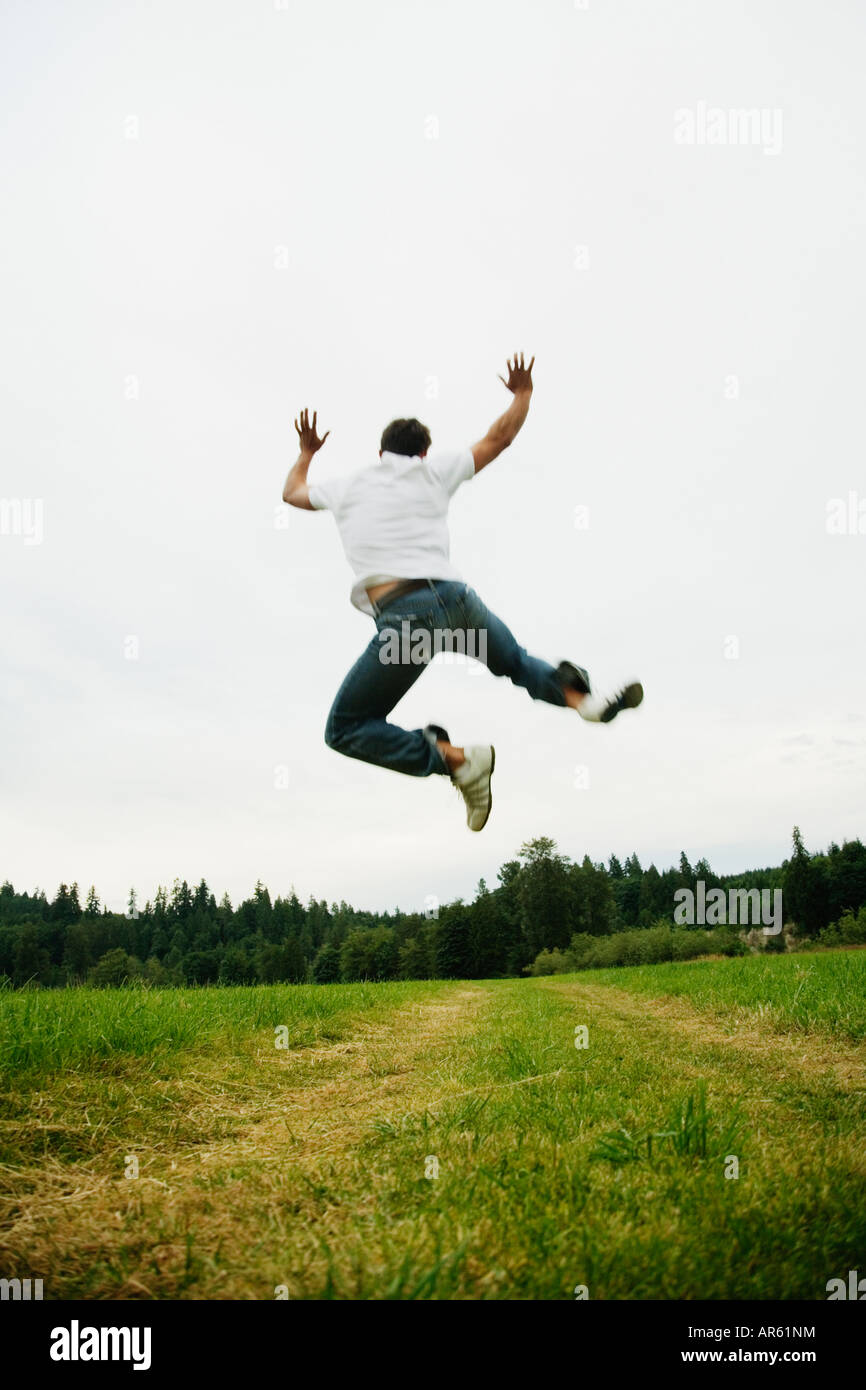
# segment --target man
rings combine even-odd
[[[301,453],[288,475],[282,500],[303,510],[332,510],[355,581],[350,601],[376,620],[377,633],[345,679],[332,705],[325,732],[326,743],[340,753],[414,776],[447,774],[463,796],[470,830],[481,831],[489,818],[495,754],[492,746],[457,747],[440,725],[409,731],[387,721],[387,716],[418,678],[434,652],[457,638],[464,649],[478,654],[495,676],[506,676],[536,699],[576,710],[585,720],[608,723],[622,710],[638,707],[644,697],[641,684],[632,682],[607,699],[593,695],[586,670],[564,660],[556,668],[527,654],[503,623],[486,608],[476,593],[461,581],[449,558],[448,505],[455,491],[510,446],[526,419],[532,394],[533,356],[527,368],[522,353],[508,361],[508,381],[499,376],[514,398],[507,410],[473,448],[427,457],[432,436],[417,419],[395,419],[382,433],[379,465],[321,484],[306,482],[310,463],[329,435],[317,436],[317,415],[304,410],[295,422]],[[405,637],[399,659],[393,660],[394,635],[398,630]]]

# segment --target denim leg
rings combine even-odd
[[[380,636],[378,631],[342,683],[329,713],[325,733],[326,744],[342,754],[413,776],[448,775],[448,768],[433,739],[423,730],[406,731],[385,718],[425,670],[425,664],[408,662],[383,662]]]
[[[476,639],[476,649],[492,674],[498,677],[507,677],[516,685],[526,689],[531,698],[564,707],[566,702],[561,681],[552,665],[528,654],[501,620],[488,609],[473,589],[466,588],[461,599],[467,627],[486,632],[486,657],[480,639]]]

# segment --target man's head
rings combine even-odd
[[[408,456],[424,456],[431,445],[431,436],[429,430],[415,418],[409,419],[397,419],[391,422],[383,432],[380,443],[380,453],[385,451]]]

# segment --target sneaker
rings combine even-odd
[[[637,681],[627,685],[612,695],[603,696],[589,695],[578,705],[578,713],[585,719],[591,722],[611,722],[622,710],[637,708],[643,701],[644,693],[642,685]]]
[[[492,807],[491,780],[495,762],[495,749],[491,746],[472,746],[464,749],[465,762],[452,773],[451,780],[462,796],[467,808],[467,824],[470,830],[477,832],[482,830],[486,824]]]

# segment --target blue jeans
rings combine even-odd
[[[406,730],[386,720],[390,712],[418,679],[436,650],[436,633],[455,633],[457,649],[482,659],[494,676],[509,678],[515,685],[525,688],[531,697],[560,707],[566,704],[562,684],[553,666],[527,654],[502,621],[489,611],[474,590],[462,582],[439,580],[389,603],[387,594],[376,616],[377,633],[343,681],[329,713],[325,733],[326,745],[345,755],[414,776],[449,773],[431,729]]]

